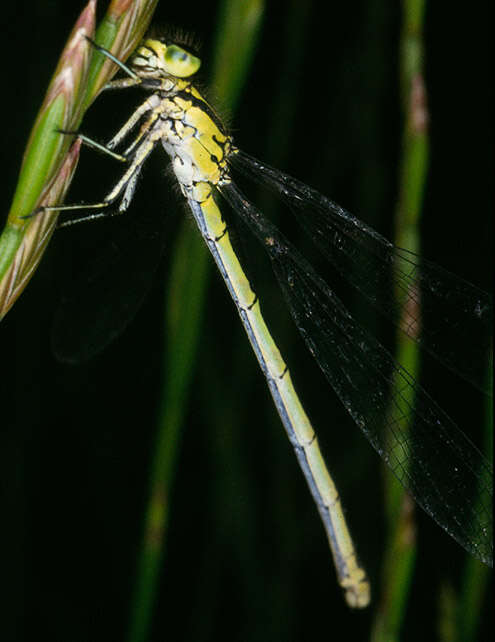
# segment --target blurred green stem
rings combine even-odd
[[[486,589],[492,576],[492,570],[469,555],[466,561],[456,613],[456,629],[458,642],[474,642],[479,639],[477,634],[480,623],[480,616],[486,594]],[[493,458],[493,397],[486,397],[484,453],[492,464]],[[490,353],[487,366],[487,376],[489,380],[489,389],[493,391],[493,353]]]
[[[172,263],[171,278],[166,292],[167,330],[164,369],[165,376],[156,442],[153,458],[149,501],[145,516],[143,540],[138,562],[137,577],[132,605],[128,640],[132,642],[142,642],[148,638],[158,581],[162,565],[173,475],[180,441],[189,389],[194,369],[208,281],[209,255],[200,237],[186,220],[180,231]],[[232,110],[240,95],[241,88],[252,58],[263,13],[263,3],[259,0],[223,2],[219,12],[213,83],[221,103]]]
[[[423,73],[423,42],[422,37],[425,0],[404,0],[400,49],[401,94],[404,117],[404,129],[402,139],[402,156],[396,222],[395,244],[418,254],[420,244],[418,228],[421,214],[428,163],[428,114]],[[412,501],[392,475],[386,474],[385,488],[388,528],[388,539],[383,567],[381,594],[371,637],[376,642],[400,639],[400,630],[404,617],[415,558],[415,544],[414,509]],[[401,333],[398,337],[397,359],[413,377],[417,378],[418,368],[418,347]],[[415,319],[421,319],[420,303],[412,315]],[[401,429],[406,432],[412,427],[404,424]],[[407,399],[408,404],[414,405],[414,399]]]

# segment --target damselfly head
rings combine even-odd
[[[158,77],[164,74],[180,78],[185,78],[194,75],[199,69],[202,61],[182,47],[172,42],[166,42],[156,39],[148,38],[140,45],[132,57],[129,65],[140,75],[148,77]]]

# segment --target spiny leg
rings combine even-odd
[[[102,201],[90,204],[80,204],[53,206],[41,206],[34,214],[44,212],[63,212],[81,210],[89,210],[102,209],[107,211],[95,213],[91,213],[86,216],[62,222],[58,227],[66,227],[77,223],[91,221],[123,213],[127,210],[134,194],[137,179],[144,163],[151,152],[161,137],[161,133],[155,133],[155,136],[151,136],[140,145],[135,154],[132,162],[124,174],[114,187],[105,197]],[[107,209],[112,206],[121,194],[122,196],[120,203],[117,209],[111,211]]]
[[[41,206],[29,214],[20,218],[26,219],[31,218],[41,213],[53,211],[68,211],[105,208],[112,204],[116,198],[108,200],[110,196],[119,185],[122,189],[122,178],[117,185],[102,202],[90,204],[78,204],[58,206]],[[108,155],[121,162],[128,162],[129,160],[126,156],[116,153],[110,150],[105,146],[90,138],[76,131],[57,129],[57,132],[64,135],[72,135],[80,139],[87,146]],[[89,214],[88,216],[62,222],[58,227],[65,227],[76,223],[106,217],[111,213],[100,213],[98,214]]]
[[[87,136],[76,131],[57,129],[58,132],[65,135],[72,135],[76,136],[87,146],[107,154],[122,162],[127,162],[129,156],[132,151],[142,139],[159,116],[164,111],[160,107],[160,100],[158,96],[152,95],[145,100],[134,112],[108,143],[104,145],[97,142]],[[112,150],[119,145],[130,133],[140,120],[147,112],[152,112],[151,116],[143,125],[140,132],[130,146],[121,155]]]
[[[126,154],[119,154],[113,151],[106,145],[100,143],[77,131],[66,130],[58,129],[57,132],[66,135],[72,135],[80,140],[86,146],[101,152],[108,155],[117,160],[121,162],[128,162],[128,158]]]
[[[142,127],[141,131],[128,149],[124,152],[124,156],[128,155],[139,142],[148,130],[150,126],[158,117],[163,110],[159,110],[161,99],[156,95],[152,95],[147,98],[134,112],[131,116],[120,129],[106,145],[107,149],[113,149],[119,145],[128,135],[146,113],[151,112],[151,116]]]
[[[97,50],[121,68],[131,79],[135,81],[135,84],[141,84],[141,78],[133,71],[126,65],[116,57],[108,50],[104,47],[98,44],[88,36],[85,36],[86,40]]]

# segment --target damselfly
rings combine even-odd
[[[231,244],[228,229],[216,199],[221,196],[256,236],[266,250],[292,316],[309,349],[352,418],[417,503],[464,548],[485,563],[492,564],[492,471],[486,459],[400,364],[354,320],[323,279],[270,221],[245,197],[231,178],[235,168],[280,196],[325,257],[382,312],[395,319],[398,311],[397,291],[405,308],[400,327],[447,366],[482,389],[484,378],[482,363],[489,349],[492,318],[490,297],[484,292],[439,267],[391,244],[374,230],[313,189],[237,149],[215,112],[191,81],[200,66],[200,60],[174,41],[148,38],[125,65],[93,42],[98,51],[118,64],[127,76],[109,83],[109,88],[120,89],[139,86],[148,96],[105,147],[78,133],[84,142],[128,165],[121,179],[99,204],[44,207],[44,211],[88,209],[98,211],[81,218],[90,220],[126,211],[131,203],[141,169],[154,148],[160,144],[168,154],[177,182],[233,299],[326,529],[340,582],[350,606],[363,607],[369,602],[369,583],[359,563],[343,515],[338,494],[321,455],[315,433],[297,396],[287,367],[262,317],[260,305]],[[470,360],[458,363],[456,345],[467,338],[472,347]],[[415,311],[420,305],[435,323],[421,329]],[[138,126],[138,133],[122,154],[115,151]]]

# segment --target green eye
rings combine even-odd
[[[164,61],[167,72],[178,77],[187,77],[192,75],[197,72],[201,64],[200,59],[187,52],[187,51],[176,45],[168,45],[164,55]]]

